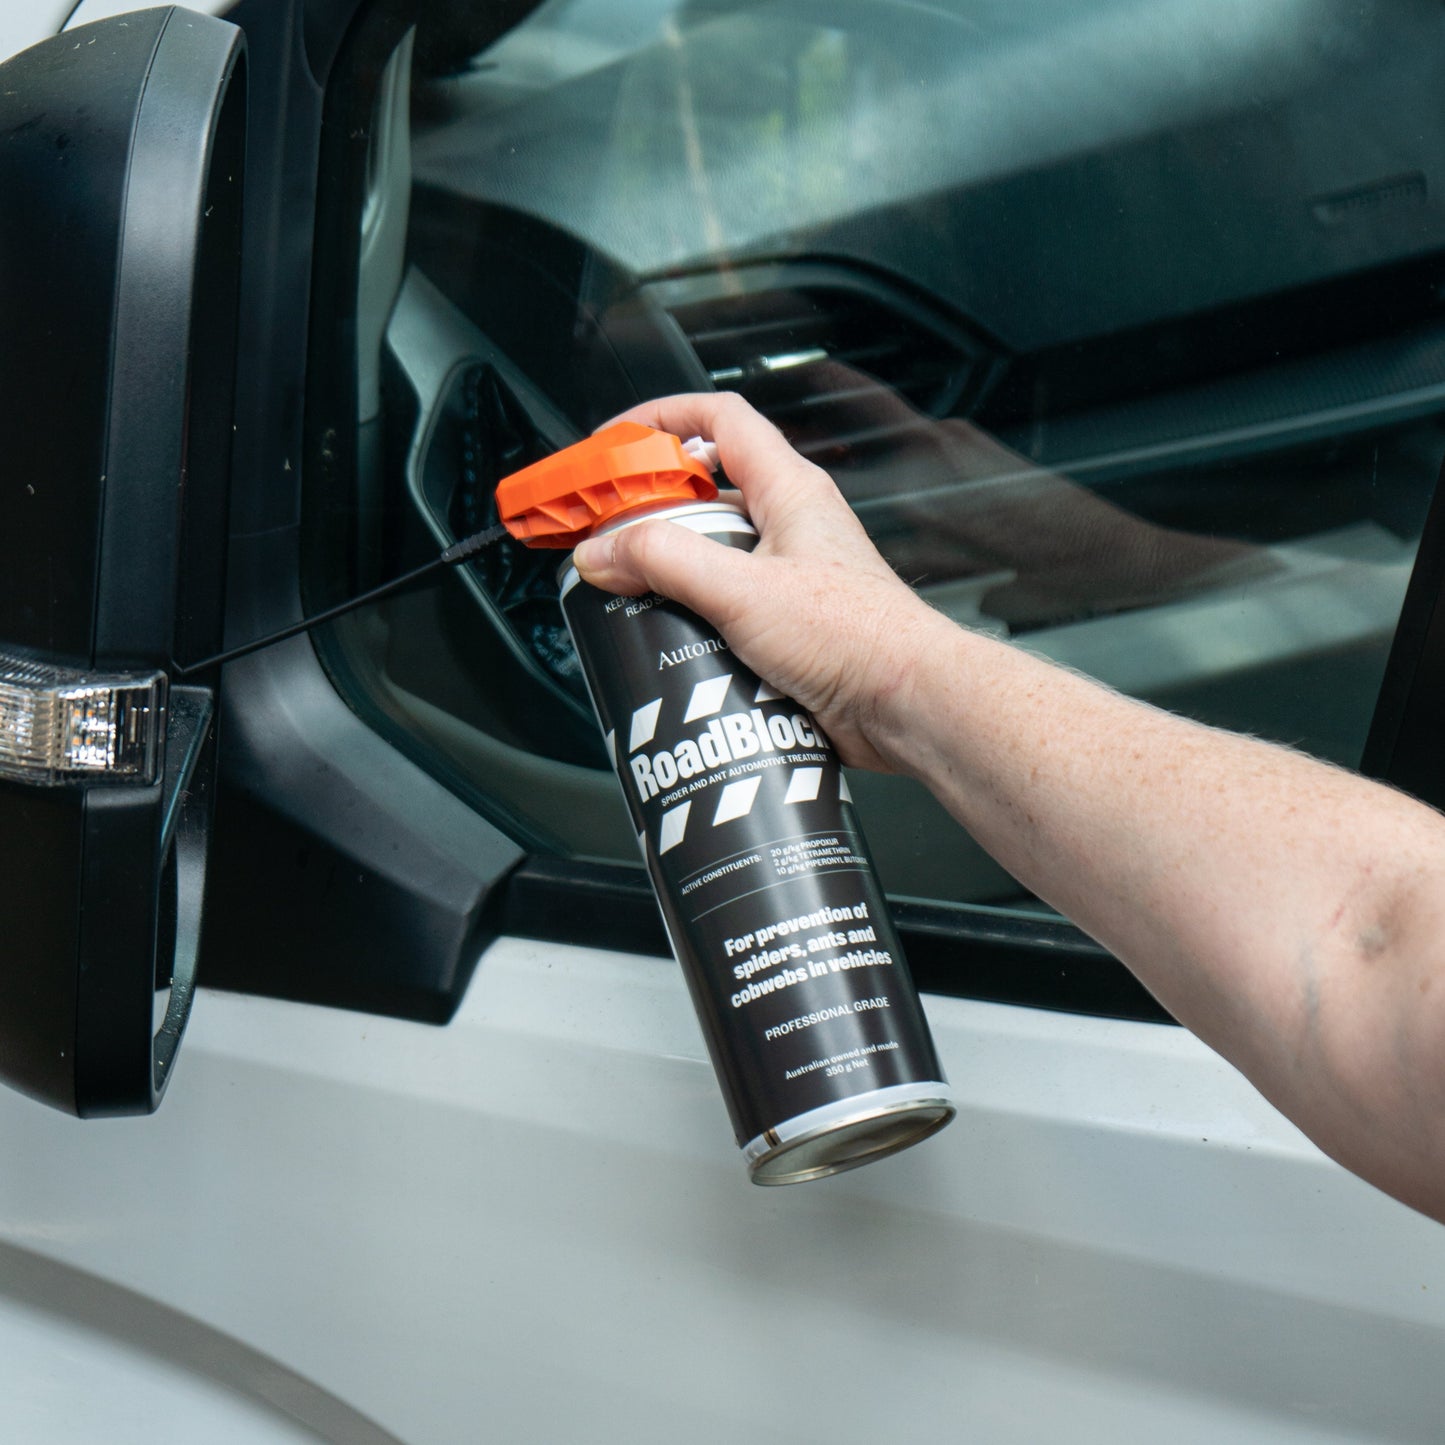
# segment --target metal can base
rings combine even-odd
[[[787,1121],[750,1141],[743,1150],[753,1184],[772,1186],[804,1182],[844,1172],[910,1147],[943,1128],[955,1116],[956,1108],[941,1081],[897,1085],[831,1103]]]

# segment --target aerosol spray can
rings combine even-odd
[[[562,604],[675,953],[682,966],[752,1180],[766,1185],[807,1181],[861,1165],[918,1142],[950,1121],[954,1108],[836,756],[817,724],[799,705],[771,689],[732,655],[725,640],[696,615],[661,596],[611,596],[582,581],[569,559],[561,569]],[[497,488],[499,511],[510,532],[533,545],[569,547],[586,536],[663,517],[728,545],[751,550],[758,535],[738,502],[719,499],[709,468],[671,435],[624,422],[506,479]]]

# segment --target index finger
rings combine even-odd
[[[720,460],[729,477],[743,493],[754,521],[763,529],[781,520],[820,487],[836,493],[832,479],[797,453],[775,426],[736,393],[691,393],[665,397],[642,403],[617,416],[614,421],[636,421],[674,434],[685,440],[696,434],[717,444]]]

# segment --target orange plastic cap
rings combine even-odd
[[[632,422],[623,421],[501,480],[495,489],[499,516],[511,535],[532,547],[571,548],[619,514],[668,502],[711,501],[718,493],[707,466],[684,451],[678,437]]]

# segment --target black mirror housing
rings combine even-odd
[[[245,137],[244,42],[234,25],[167,7],[126,15],[60,34],[0,66],[0,702],[0,1081],[79,1116],[150,1112],[168,1083],[194,984],[214,769],[214,677],[183,688],[168,684],[174,666],[219,651],[222,630]]]

